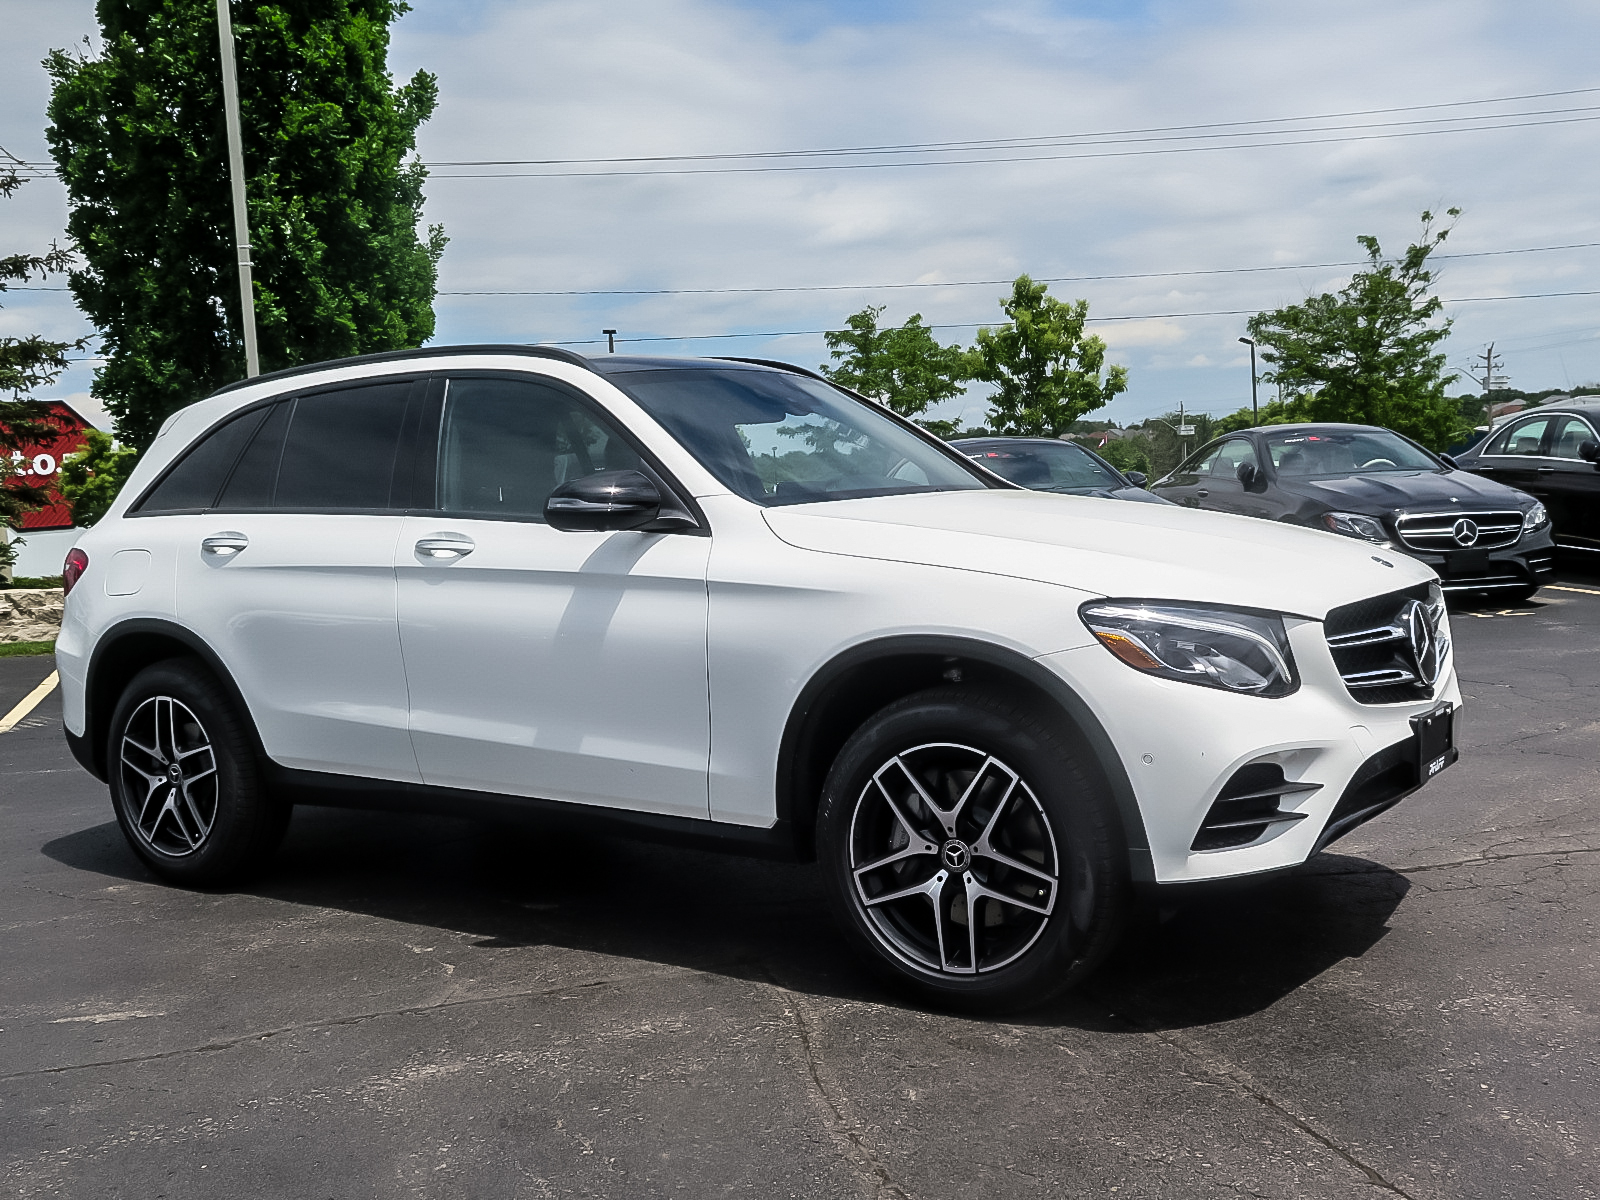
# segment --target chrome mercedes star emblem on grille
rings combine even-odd
[[[1452,535],[1456,543],[1462,547],[1469,547],[1475,544],[1479,537],[1479,529],[1475,522],[1467,518],[1461,518],[1455,522],[1452,531]]]
[[[1430,686],[1437,680],[1441,659],[1435,630],[1428,607],[1414,599],[1409,605],[1403,618],[1418,676],[1426,684]]]

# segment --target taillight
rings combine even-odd
[[[89,565],[89,558],[85,552],[75,547],[68,552],[63,567],[63,589],[65,594],[71,591]]]

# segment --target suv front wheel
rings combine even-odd
[[[1054,724],[1000,695],[951,686],[918,693],[880,710],[846,743],[829,774],[818,814],[818,845],[836,912],[853,943],[882,974],[935,1002],[955,1007],[990,1010],[1038,1003],[1078,981],[1099,963],[1117,938],[1128,902],[1125,863],[1112,800]]]
[[[112,715],[107,756],[111,792],[117,819],[133,851],[160,876],[172,882],[190,886],[216,886],[232,882],[260,864],[276,849],[287,827],[291,808],[268,795],[245,718],[210,673],[193,660],[173,659],[144,668],[126,687]]]

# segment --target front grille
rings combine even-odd
[[[1443,631],[1444,601],[1436,583],[1423,585],[1357,602],[1332,610],[1325,619],[1324,631],[1332,656],[1349,693],[1364,704],[1395,703],[1431,699],[1450,645]]]
[[[1191,847],[1194,852],[1234,848],[1254,842],[1272,825],[1299,822],[1307,814],[1281,810],[1278,805],[1281,799],[1320,790],[1321,784],[1287,782],[1280,764],[1264,762],[1248,764],[1235,773],[1226,783],[1204,819]]]
[[[1508,546],[1516,542],[1522,532],[1523,516],[1520,511],[1492,511],[1488,512],[1451,512],[1409,515],[1401,517],[1395,522],[1400,539],[1408,548],[1424,552],[1439,553],[1464,549],[1493,549]]]

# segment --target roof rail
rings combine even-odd
[[[784,361],[758,358],[731,356],[716,356],[715,360],[735,362],[757,365],[784,370],[827,382],[831,382],[817,372]]]
[[[553,346],[530,344],[485,344],[474,345],[434,346],[403,350],[380,352],[300,365],[236,381],[219,388],[209,395],[214,396],[262,382],[288,378],[335,368],[401,360],[467,354],[505,354],[553,359],[592,370],[587,358],[575,352]]]

